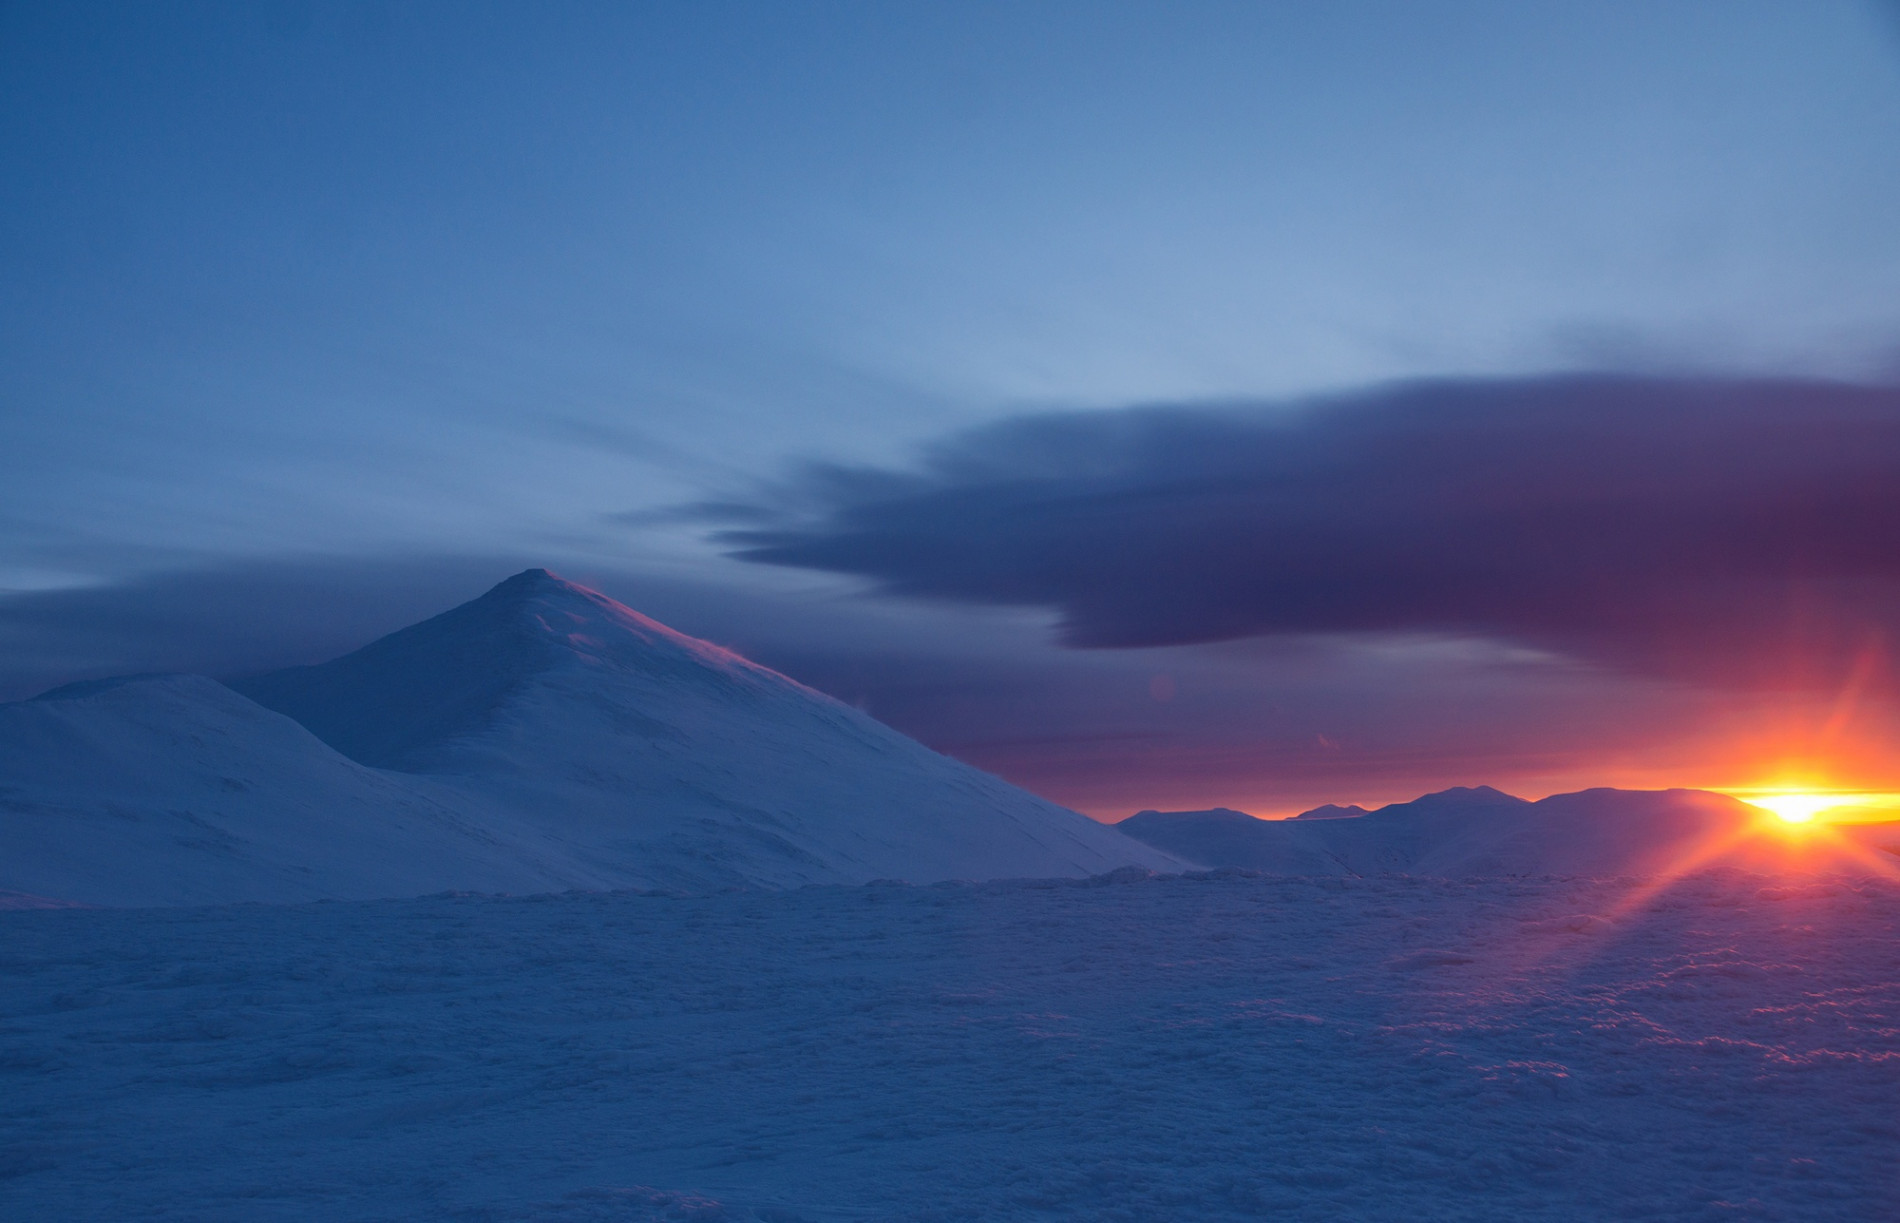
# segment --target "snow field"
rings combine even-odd
[[[1274,878],[1238,873],[975,885],[829,887],[688,897],[617,893],[154,910],[0,912],[0,1215],[10,1219],[903,1220],[1006,1219],[1894,1219],[1900,1211],[1900,886],[1861,879],[1756,876],[1723,869],[1658,890],[1629,881]]]

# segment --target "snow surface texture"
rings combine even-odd
[[[0,707],[0,892],[67,901],[128,905],[369,898],[457,890],[527,893],[574,888],[784,886],[900,878],[915,881],[1090,875],[1129,865],[1178,869],[1178,859],[922,746],[855,710],[722,649],[675,632],[593,592],[533,569],[474,601],[329,664],[273,674],[240,685],[250,697],[198,676],[146,677],[82,684]]]
[[[1729,796],[1694,790],[1638,791],[1595,789],[1530,802],[1485,786],[1460,787],[1369,812],[1329,805],[1290,820],[1263,820],[1229,809],[1189,812],[1140,811],[1115,827],[1205,868],[1237,867],[1278,874],[1363,876],[1389,872],[1447,877],[1556,875],[1602,877],[1672,874],[1714,863],[1775,872],[1788,866],[1900,874],[1900,861],[1886,847],[1900,844],[1900,825],[1789,825],[1777,817]]]
[[[1893,1220],[1900,1210],[1900,887],[1887,880],[1749,874],[1724,868],[1662,886],[1622,882],[1214,875],[978,885],[832,887],[691,897],[594,893],[535,899],[447,898],[293,906],[0,912],[0,1216],[10,1219],[373,1220],[1226,1220]]]

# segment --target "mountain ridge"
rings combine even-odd
[[[1720,862],[1770,872],[1793,866],[1899,875],[1887,844],[1900,842],[1900,825],[1795,828],[1731,795],[1689,789],[1638,791],[1599,787],[1527,801],[1487,786],[1455,787],[1354,815],[1329,814],[1347,809],[1328,806],[1284,820],[1266,820],[1225,809],[1191,812],[1141,812],[1116,825],[1130,835],[1207,868],[1235,867],[1289,875],[1402,873],[1451,877],[1553,875],[1587,877],[1642,876]]]

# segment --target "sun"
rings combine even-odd
[[[1844,796],[1838,795],[1804,793],[1754,794],[1744,800],[1752,805],[1768,810],[1783,820],[1792,823],[1808,823],[1820,812],[1843,805]]]

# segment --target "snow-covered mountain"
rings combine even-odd
[[[1358,815],[1331,806],[1288,820],[1264,820],[1226,809],[1190,812],[1143,811],[1115,825],[1130,835],[1203,866],[1246,868],[1287,875],[1402,873],[1445,877],[1555,875],[1592,877],[1643,876],[1721,863],[1763,870],[1835,868],[1895,875],[1900,864],[1883,847],[1900,839],[1894,825],[1790,827],[1767,813],[1729,796],[1696,790],[1630,791],[1602,788],[1528,801],[1482,786],[1455,788]]]
[[[1083,875],[1129,866],[1178,868],[1171,856],[926,748],[853,709],[720,648],[675,632],[593,592],[536,569],[513,577],[478,599],[333,662],[225,685],[197,676],[140,677],[73,686],[0,707],[0,891],[109,905],[416,895],[441,890],[530,892],[569,888],[676,887]]]

